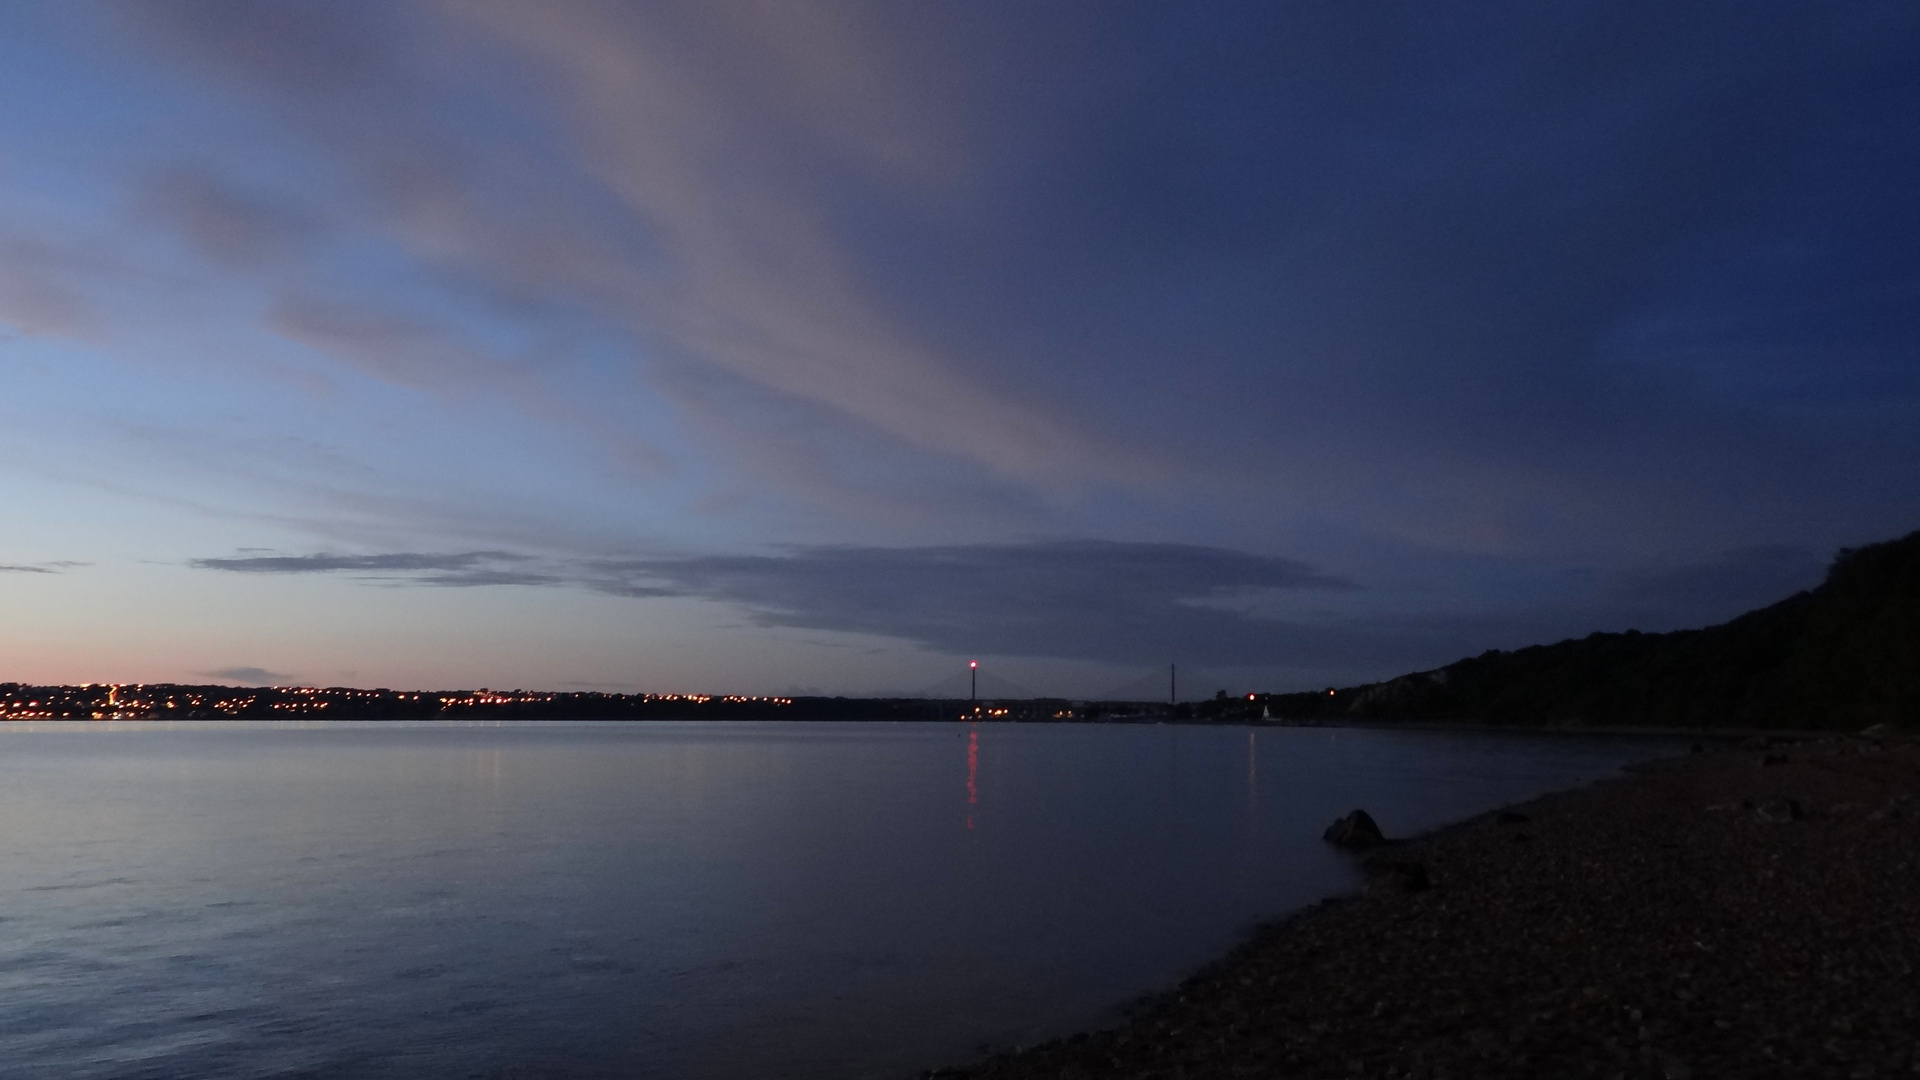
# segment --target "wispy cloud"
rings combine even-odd
[[[114,258],[83,243],[27,233],[0,216],[0,326],[10,325],[31,334],[70,337],[84,336],[97,330],[102,320],[88,292],[88,285],[118,269]]]
[[[478,551],[446,554],[402,553],[359,555],[321,554],[290,556],[249,555],[191,560],[195,568],[259,574],[340,573],[376,580],[448,587],[470,587],[500,585],[557,585],[577,583],[578,577],[532,569],[533,557],[498,551]]]
[[[1130,480],[1152,471],[1150,452],[1085,430],[1072,415],[1000,391],[974,375],[981,359],[911,330],[874,288],[836,218],[848,191],[944,190],[960,172],[968,153],[924,119],[925,89],[882,48],[867,20],[810,9],[716,12],[694,4],[667,11],[561,3],[531,14],[510,3],[267,12],[212,3],[183,3],[136,14],[143,28],[206,70],[253,85],[358,178],[370,220],[444,286],[510,317],[537,311],[590,312],[662,365],[706,367],[868,427],[901,447],[960,459],[1044,487]],[[480,354],[443,347],[454,335],[302,274],[292,263],[273,325],[366,371],[410,385],[466,384]],[[440,89],[422,82],[420,52],[457,52],[539,75],[557,93],[516,103],[548,111],[540,175],[529,173],[524,156],[447,139]],[[207,180],[165,175],[149,204],[172,215],[182,232],[218,261],[253,258],[303,240],[304,216]]]
[[[503,552],[468,552],[453,554],[398,553],[365,555],[318,554],[297,556],[242,556],[193,560],[192,565],[200,568],[255,573],[367,572],[467,571],[483,563],[524,561],[527,557]]]
[[[219,263],[249,270],[297,259],[323,237],[326,225],[320,217],[288,203],[245,192],[199,170],[176,168],[149,177],[138,200],[147,220],[176,229],[198,250]]]
[[[57,574],[69,569],[90,566],[91,562],[74,560],[55,560],[46,562],[33,564],[0,564],[0,572],[43,574]]]

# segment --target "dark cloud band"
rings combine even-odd
[[[1298,560],[1195,545],[1080,540],[922,547],[832,546],[792,547],[769,554],[639,558],[622,560],[548,559],[506,552],[256,555],[194,560],[196,568],[249,573],[335,573],[383,583],[443,587],[502,585],[568,586],[628,597],[685,597],[732,605],[763,626],[877,635],[940,652],[1137,664],[1179,659],[1224,667],[1387,672],[1426,668],[1493,647],[1514,647],[1602,629],[1669,629],[1712,622],[1811,585],[1818,579],[1818,561],[1804,549],[1745,548],[1696,564],[1593,575],[1569,599],[1551,607],[1453,612],[1443,616],[1343,616],[1320,611],[1282,617],[1270,612],[1303,609],[1306,595],[1330,601],[1361,586]]]
[[[486,563],[524,561],[526,557],[498,551],[476,551],[453,554],[400,553],[365,555],[318,554],[298,556],[250,556],[193,560],[192,565],[199,568],[254,573],[296,573],[352,571],[367,572],[387,572],[466,571]]]
[[[632,597],[690,597],[737,605],[765,625],[871,634],[902,639],[940,651],[1135,662],[1182,652],[1203,653],[1217,663],[1270,663],[1279,652],[1350,652],[1363,643],[1353,636],[1292,625],[1238,611],[1234,602],[1277,592],[1348,592],[1357,584],[1291,559],[1192,545],[1065,540],[1031,543],[899,548],[851,546],[799,547],[768,555],[730,555],[591,561],[547,561],[501,552],[277,555],[195,559],[197,568],[249,573],[336,573],[435,586],[568,585]]]

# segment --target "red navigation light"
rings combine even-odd
[[[977,669],[978,665],[977,660],[973,661],[970,661],[969,664],[970,669]]]

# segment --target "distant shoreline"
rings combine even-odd
[[[748,722],[811,723],[877,723],[978,724],[1009,726],[1110,724],[1116,726],[1236,727],[1252,729],[1317,729],[1573,736],[1599,735],[1707,740],[1715,743],[1760,738],[1794,742],[1837,737],[1831,730],[1590,724],[1518,724],[1376,719],[1223,719],[1171,718],[1164,715],[1036,718],[978,717],[945,714],[928,716],[860,714],[852,715],[741,716],[663,715],[644,716],[491,714],[484,712],[442,712],[422,715],[286,714],[251,712],[236,715],[207,711],[150,711],[96,715],[42,715],[0,712],[0,723],[215,722],[390,723],[507,723],[532,725],[571,722],[637,723],[646,722],[699,722],[721,724]]]
[[[1197,1076],[1557,1076],[1886,1075],[1920,1067],[1914,1032],[1920,1014],[1920,743],[1828,736],[1816,741],[1784,740],[1648,762],[1621,776],[1466,820],[1365,856],[1371,884],[1360,895],[1320,903],[1274,924],[1166,993],[1144,1002],[1120,1026],[924,1075],[985,1080]]]
[[[1617,736],[1707,740],[1718,743],[1763,738],[1794,742],[1836,737],[1832,731],[1731,728],[1672,728],[1648,726],[1577,726],[1482,724],[1451,722],[1314,721],[1308,722],[1104,718],[1096,720],[972,720],[956,717],[903,718],[899,717],[714,718],[674,716],[650,717],[550,717],[451,715],[388,718],[345,716],[239,716],[146,714],[135,716],[73,717],[34,717],[0,716],[0,723],[54,723],[73,724],[203,722],[210,723],[297,722],[305,724],[350,723],[497,723],[529,725],[577,722],[620,724],[657,722],[729,724],[763,722],[800,724],[827,723],[972,724],[1009,727],[1109,725],[1113,726],[1234,727],[1256,730],[1351,730],[1559,736]]]
[[[1563,722],[1543,724],[1490,722],[1463,718],[1410,719],[1373,715],[1266,715],[1270,705],[1299,695],[1219,696],[1199,702],[1101,701],[1055,698],[1007,699],[875,698],[479,690],[403,691],[346,687],[243,687],[183,684],[114,684],[44,685],[0,682],[0,721],[98,721],[231,720],[474,721],[871,721],[1166,724],[1570,734],[1593,733],[1721,739],[1753,736],[1814,737],[1824,732],[1765,728]]]

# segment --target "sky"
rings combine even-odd
[[[1910,3],[1123,3],[465,0],[109,3],[27,0],[0,7],[0,682],[162,681],[675,692],[911,694],[952,681],[968,661],[1031,692],[1081,698],[1152,684],[1177,662],[1193,695],[1340,686],[1587,632],[1706,626],[1815,584],[1836,550],[1920,529],[1920,8]]]

